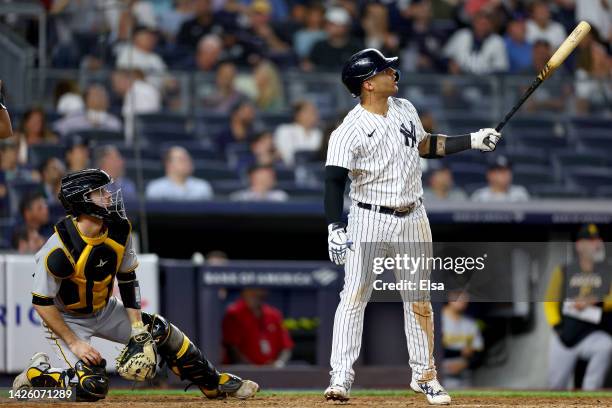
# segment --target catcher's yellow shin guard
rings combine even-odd
[[[185,334],[174,325],[170,323],[163,317],[157,314],[152,315],[142,312],[143,323],[147,326],[156,344],[159,355],[172,371],[183,380],[187,380],[198,386],[208,398],[224,398],[226,393],[219,391],[221,375],[212,364],[205,357],[198,347],[193,344]]]

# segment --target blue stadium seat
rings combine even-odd
[[[444,119],[448,128],[446,130],[448,134],[466,134],[477,131],[479,129],[494,126],[493,122],[488,115],[472,114],[466,112],[460,115],[447,115]]]
[[[276,176],[278,181],[295,182],[295,173],[293,169],[284,167],[285,166],[278,166],[275,168],[276,172]]]
[[[612,138],[610,128],[603,134],[593,134],[585,133],[580,136],[579,143],[580,146],[587,149],[595,149],[608,152],[612,151]]]
[[[522,185],[528,188],[532,185],[545,184],[554,184],[555,179],[549,166],[533,164],[532,165],[524,164],[522,165],[513,166],[512,173],[513,171],[513,183],[515,184]]]
[[[566,176],[568,180],[576,186],[581,186],[589,189],[593,191],[602,186],[607,186],[612,185],[612,173],[609,168],[588,167],[584,166],[585,167],[579,167],[568,169]]]
[[[279,113],[261,113],[258,117],[264,124],[267,129],[274,131],[278,126],[282,124],[291,123],[293,120],[291,113],[287,112],[283,112]]]
[[[19,210],[19,204],[24,195],[34,192],[42,192],[43,190],[41,184],[39,183],[27,181],[21,181],[18,180],[7,183],[8,195],[9,213],[14,216],[18,214]]]
[[[52,157],[56,157],[63,161],[64,160],[65,146],[61,144],[41,144],[35,145],[29,147],[28,157],[28,161],[31,166],[36,168],[49,158]]]
[[[588,190],[577,186],[573,186],[554,184],[546,184],[540,185],[537,184],[529,186],[528,189],[531,195],[540,198],[585,198],[588,194]]]
[[[603,186],[597,187],[595,191],[595,195],[598,197],[605,198],[612,198],[612,185],[606,185],[608,186]]]
[[[146,146],[140,145],[140,153],[141,159],[146,160],[161,160],[161,157],[159,149],[157,146]],[[133,161],[136,157],[136,153],[133,146],[129,146],[125,144],[114,144],[119,150],[121,154],[126,161]]]
[[[238,180],[207,180],[211,183],[215,196],[226,196],[236,191],[246,188],[246,184]]]
[[[182,114],[170,113],[153,113],[151,114],[141,114],[136,117],[136,130],[141,133],[158,132],[174,133],[175,132],[189,132],[193,126],[188,116]]]
[[[224,162],[204,162],[202,163],[195,163],[195,167],[194,176],[210,181],[217,180],[238,180],[237,174],[234,170],[229,168]]]
[[[564,169],[572,167],[588,166],[599,167],[612,167],[612,160],[606,152],[598,150],[588,149],[579,150],[570,149],[569,150],[559,151],[554,153],[554,157],[560,167]]]
[[[220,153],[214,148],[200,141],[171,141],[173,142],[163,143],[158,150],[158,154],[161,158],[167,149],[173,146],[180,146],[186,149],[189,153],[194,161],[224,161],[225,159],[221,153]]]
[[[206,113],[198,114],[196,118],[195,126],[195,130],[196,134],[199,138],[210,137],[214,138],[217,134],[224,130],[229,124],[229,115],[216,113],[210,112],[212,113]]]
[[[191,142],[195,140],[195,134],[177,129],[173,131],[163,130],[151,130],[141,133],[142,140],[151,145],[154,146],[161,144],[179,144],[185,142]]]
[[[455,184],[460,187],[465,187],[470,184],[484,183],[486,179],[485,178],[485,172],[481,169],[474,167],[470,168],[466,167],[459,167],[455,170],[453,170],[453,177]]]
[[[164,176],[164,170],[163,163],[159,160],[142,160],[142,168],[143,178],[145,183],[154,179],[159,178]],[[126,166],[126,176],[132,180],[137,180],[138,168],[137,170],[138,164],[137,162],[127,161]]]
[[[294,155],[294,160],[296,165],[302,165],[300,164],[310,163],[317,160],[318,158],[318,152],[316,151],[296,151]]]
[[[549,165],[550,161],[550,154],[545,150],[522,146],[510,146],[510,147],[499,149],[501,148],[496,149],[495,153],[506,156],[513,165],[532,164]]]
[[[75,136],[79,136],[83,138],[93,145],[98,145],[120,143],[125,141],[125,136],[123,132],[112,131],[108,130],[96,129],[91,129],[89,130],[81,130],[72,132],[68,134],[64,137],[64,140],[69,140]]]
[[[512,129],[505,139],[513,146],[529,147],[543,150],[566,149],[570,144],[569,140],[564,136],[557,136],[542,129],[534,128],[524,128],[519,130]]]

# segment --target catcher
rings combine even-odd
[[[135,271],[138,265],[131,238],[131,225],[126,216],[120,190],[111,190],[112,179],[106,172],[96,169],[87,169],[66,175],[62,180],[59,198],[68,215],[56,224],[54,233],[36,255],[37,269],[35,274],[32,303],[42,319],[47,338],[67,365],[63,368],[51,368],[49,356],[44,353],[36,353],[27,368],[14,379],[13,389],[36,387],[75,387],[78,401],[95,401],[105,398],[109,383],[105,368],[106,362],[97,350],[90,345],[90,339],[94,336],[121,343],[126,345],[117,359],[117,371],[123,377],[130,380],[143,381],[154,377],[158,355],[176,375],[197,385],[207,398],[224,398],[228,396],[244,399],[252,396],[260,389],[257,384],[228,373],[220,373],[186,335],[160,315],[152,315],[141,311],[139,286]],[[122,302],[112,295],[115,276],[117,279]]]

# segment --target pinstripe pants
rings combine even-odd
[[[432,236],[425,209],[422,204],[410,214],[403,217],[378,213],[374,211],[360,208],[353,204],[350,211],[347,229],[348,238],[354,242],[353,250],[347,251],[344,283],[334,320],[331,368],[332,383],[350,387],[354,380],[353,365],[359,355],[361,347],[365,309],[372,293],[374,281],[378,278],[372,268],[374,257],[394,257],[398,254],[407,254],[415,257],[432,255]],[[418,381],[428,381],[437,377],[433,355],[434,334],[433,313],[428,297],[418,297],[415,292],[401,291],[404,316],[404,326],[413,378]],[[417,281],[429,278],[430,271],[422,267],[413,276],[405,269],[394,271],[396,281],[403,279]]]

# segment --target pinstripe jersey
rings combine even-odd
[[[371,113],[358,104],[347,114],[342,123],[332,134],[329,143],[326,165],[342,167],[348,169],[351,182],[350,198],[354,201],[394,208],[406,207],[419,199],[423,193],[418,145],[427,136],[414,106],[408,100],[392,97],[388,98],[388,110],[386,116]]]

